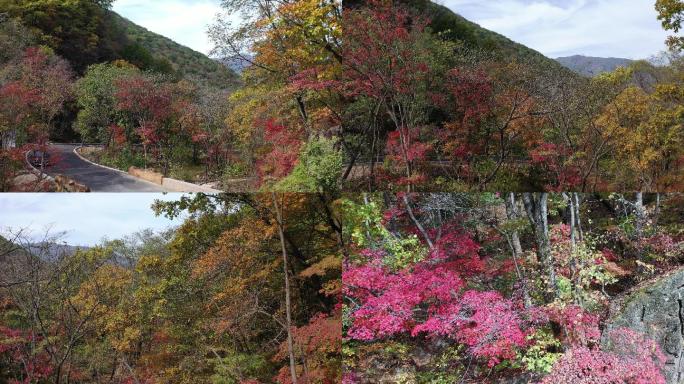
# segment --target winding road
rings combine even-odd
[[[46,168],[45,172],[51,176],[65,175],[90,188],[92,192],[165,192],[167,190],[156,184],[135,178],[124,173],[101,167],[85,161],[78,157],[74,152],[78,145],[66,144],[54,144],[50,146],[50,152],[56,157],[57,163],[51,166]]]

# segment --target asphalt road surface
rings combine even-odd
[[[156,184],[138,179],[123,173],[118,172],[94,165],[82,160],[73,152],[77,145],[63,144],[54,144],[50,146],[50,151],[57,162],[53,165],[44,169],[50,176],[65,175],[90,188],[92,192],[162,192],[167,191],[160,186]]]

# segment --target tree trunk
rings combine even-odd
[[[533,305],[530,297],[527,279],[520,270],[517,260],[521,258],[523,253],[518,231],[517,229],[513,229],[510,233],[510,245],[517,273],[522,285],[524,305],[527,309]],[[505,197],[505,203],[507,218],[512,221],[516,221],[520,218],[517,205],[515,198],[515,194],[511,192]]]
[[[579,237],[579,241],[583,241],[583,231],[581,223],[580,209],[580,205],[579,194],[575,192],[571,195],[574,197],[575,217],[575,219],[577,226]]]
[[[508,194],[505,200],[506,210],[507,216],[509,220],[517,220],[520,218],[517,205],[515,198],[515,194],[512,192]],[[522,249],[518,231],[514,229],[511,233],[512,244],[515,253],[519,258],[522,254]]]
[[[548,193],[523,193],[523,200],[528,218],[533,228],[537,250],[537,255],[541,271],[543,277],[545,274],[544,283],[545,289],[544,298],[547,303],[553,302],[559,294],[559,288],[557,282],[554,263],[552,257],[548,232],[548,223],[547,219],[548,215],[547,208]]]
[[[573,252],[576,248],[576,213],[574,200],[573,196],[566,193],[562,193],[564,200],[569,204],[568,209],[570,216],[569,220],[570,232],[571,245]]]
[[[646,220],[644,207],[643,202],[643,192],[636,192],[635,211],[636,219],[635,226],[635,230],[637,238],[640,239],[643,237],[643,232]]]
[[[661,197],[660,193],[656,193],[656,203],[654,215],[652,220],[654,228],[657,228],[660,213]]]
[[[292,333],[291,314],[291,304],[289,278],[288,265],[288,261],[284,231],[284,227],[282,213],[278,204],[275,192],[272,192],[272,197],[276,214],[279,235],[280,239],[282,256],[285,285],[286,313],[287,341],[291,378],[293,384],[297,384],[296,362],[294,352]]]
[[[407,211],[411,219],[417,228],[424,238],[430,250],[434,249],[434,244],[430,238],[429,235],[423,226],[414,214],[408,198],[408,193],[403,195],[403,200],[406,206]]]

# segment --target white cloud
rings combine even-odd
[[[470,20],[541,52],[550,57],[578,54],[607,57],[611,56],[636,59],[648,57],[665,49],[666,32],[662,30],[655,11],[653,0],[461,0],[440,0],[439,2]]]
[[[221,9],[219,0],[118,0],[114,3],[113,10],[137,24],[142,26],[153,32],[160,34],[169,38],[180,44],[187,46],[197,51],[208,54],[212,47],[211,43],[207,35],[207,30]]]
[[[580,54],[596,56],[611,56],[631,58],[645,58],[665,49],[666,32],[662,30],[654,8],[654,0],[436,0],[470,20],[552,57]],[[114,3],[115,11],[152,31],[206,54],[212,47],[206,31],[221,11],[220,0],[119,0]]]
[[[183,217],[172,220],[162,217],[156,217],[151,209],[151,204],[157,199],[167,201],[178,200],[182,194],[128,193],[58,194],[0,194],[0,232],[7,228],[19,229],[29,228],[34,235],[40,236],[46,227],[51,227],[51,233],[68,232],[63,240],[73,245],[93,245],[98,243],[104,238],[115,239],[146,229],[161,230],[181,224]]]

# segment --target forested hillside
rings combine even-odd
[[[132,166],[154,169],[163,175],[220,187],[241,179],[265,189],[335,192],[344,189],[431,191],[538,190],[675,190],[683,184],[684,135],[682,111],[684,59],[677,49],[667,53],[667,65],[657,66],[643,60],[593,78],[583,77],[537,52],[483,28],[432,2],[350,2],[343,4],[334,0],[305,0],[283,3],[266,1],[256,8],[246,1],[222,2],[224,15],[252,14],[239,22],[219,19],[208,31],[218,56],[227,62],[250,62],[234,92],[205,86],[224,82],[221,66],[117,18],[108,17],[108,1],[82,0],[0,0],[12,18],[6,24],[26,24],[7,39],[20,42],[23,50],[10,49],[2,85],[16,96],[2,112],[6,120],[19,119],[8,125],[6,143],[34,144],[45,138],[75,137],[105,145],[94,160],[125,170]],[[45,113],[14,113],[18,110],[35,112],[32,91],[44,94]],[[69,65],[30,66],[39,47],[44,64],[65,60]],[[34,87],[30,82],[40,76],[54,79]],[[23,93],[12,87],[18,81],[31,92]]]
[[[684,259],[684,238],[681,232],[684,202],[681,195],[538,193],[472,194],[386,194],[351,196],[346,203],[346,227],[353,240],[345,260],[343,276],[345,383],[539,383],[543,384],[614,383],[680,383],[681,366],[665,363],[681,357],[681,297],[682,263]],[[680,276],[665,284],[656,282],[673,270]],[[663,299],[680,297],[679,304]]]
[[[339,301],[341,286],[341,240],[332,203],[313,195],[243,195],[199,196],[156,206],[157,213],[175,216],[183,212],[191,214],[178,228],[158,233],[146,231],[79,250],[52,254],[46,247],[33,247],[32,236],[45,236],[38,228],[1,230],[10,241],[0,241],[0,383],[176,383],[180,384],[335,383],[341,382],[341,308]],[[59,241],[59,236],[49,236],[50,241]]]
[[[427,191],[450,190],[676,190],[682,179],[681,166],[684,119],[681,115],[683,58],[677,50],[670,53],[668,65],[656,66],[644,61],[592,78],[581,76],[548,58],[466,21],[447,9],[428,2],[373,3],[362,6],[356,4],[347,11],[344,53],[345,60],[341,92],[350,97],[341,133],[347,166],[343,178],[349,188],[423,190]],[[628,119],[624,119],[623,108],[631,108]]]
[[[559,65],[553,60],[530,48],[516,42],[502,35],[484,28],[473,22],[468,20],[445,6],[429,0],[419,0],[417,1],[399,1],[418,11],[430,20],[429,25],[434,32],[449,40],[463,42],[467,47],[478,49],[495,56],[499,60],[510,60],[511,58],[537,66],[550,69],[560,69]]]
[[[186,77],[207,86],[223,89],[234,88],[238,82],[237,75],[228,68],[201,54],[135,24],[108,9],[112,1],[78,0],[74,1],[21,0],[1,0],[0,5],[0,14],[19,20],[35,34],[37,43],[49,46],[59,55],[68,60],[77,72],[82,73],[88,65],[117,60],[126,60],[142,69],[169,74],[179,78]]]
[[[114,12],[110,11],[109,16],[114,24],[119,26],[130,40],[151,53],[155,57],[162,58],[171,63],[173,69],[177,72],[178,76],[190,79],[204,85],[222,89],[232,89],[238,86],[239,78],[235,72],[227,66],[187,47],[181,45],[163,36],[154,33],[122,17]]]
[[[49,141],[101,143],[105,148],[96,161],[127,171],[131,166],[152,168],[177,178],[200,183],[220,180],[226,169],[226,161],[232,143],[224,128],[229,94],[239,86],[240,80],[227,66],[136,25],[109,10],[111,3],[91,0],[34,0],[28,1],[0,0],[0,44],[3,48],[0,64],[0,169],[0,190],[32,190],[46,188],[44,183],[14,183],[14,178],[24,168],[24,156],[30,149],[49,150]],[[53,157],[52,166],[61,160]]]

